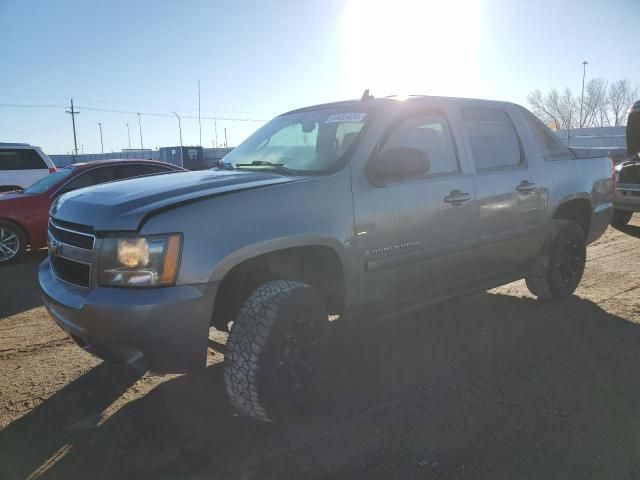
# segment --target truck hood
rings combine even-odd
[[[164,210],[182,204],[229,193],[304,180],[304,177],[288,177],[265,172],[210,170],[205,171],[164,174],[113,182],[77,190],[61,196],[51,207],[50,215],[59,220],[93,227],[97,231],[128,231],[137,230],[148,216],[159,210]]]

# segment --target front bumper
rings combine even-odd
[[[620,210],[636,212],[640,212],[640,185],[629,185],[631,184],[623,186],[619,185],[614,198],[614,205],[615,209]]]
[[[602,236],[609,226],[613,213],[613,206],[611,202],[607,202],[597,206],[592,213],[589,234],[587,240],[588,244],[593,242]]]
[[[218,283],[145,289],[130,289],[99,287],[84,291],[69,286],[54,277],[47,257],[39,267],[39,282],[45,306],[57,324],[74,339],[78,345],[93,354],[108,361],[129,364],[135,367],[164,373],[193,371],[205,367],[209,327]]]

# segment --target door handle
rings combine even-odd
[[[523,180],[516,188],[517,191],[523,193],[528,193],[533,191],[537,188],[536,187],[535,183],[530,182],[527,180]]]
[[[459,190],[452,190],[448,196],[444,197],[444,202],[451,204],[454,206],[458,206],[467,201],[471,200],[471,195],[467,193],[463,192]]]

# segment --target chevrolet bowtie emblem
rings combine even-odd
[[[60,243],[54,239],[50,239],[48,245],[49,254],[53,256],[57,255],[60,249]]]

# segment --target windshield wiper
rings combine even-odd
[[[282,173],[290,173],[291,171],[290,169],[286,168],[284,164],[278,163],[273,163],[268,161],[256,160],[249,163],[239,164],[235,164],[235,168],[250,167],[270,167]]]

